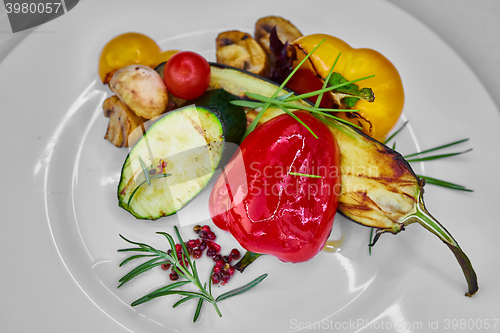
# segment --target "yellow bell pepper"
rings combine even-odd
[[[374,95],[374,99],[354,99],[353,110],[358,108],[359,112],[340,112],[336,115],[356,125],[362,126],[362,132],[382,142],[397,122],[402,112],[404,101],[404,91],[400,76],[394,65],[380,53],[371,49],[362,48],[358,49],[353,48],[343,41],[335,37],[324,34],[314,34],[301,37],[291,44],[302,52],[297,52],[299,59],[307,54],[324,39],[326,39],[309,58],[308,67],[324,80],[327,76],[335,60],[340,52],[340,56],[332,72],[340,74],[344,78],[349,81],[372,75],[376,76],[356,83],[359,87],[370,88]],[[348,96],[339,92],[333,94],[340,107],[347,107],[341,98]],[[353,100],[350,98],[351,105]]]
[[[167,61],[174,55],[179,52],[181,52],[178,50],[167,50],[157,55],[152,61],[152,63],[155,65],[151,67],[155,67],[162,63]]]
[[[114,73],[119,69],[130,65],[141,64],[150,67],[157,65],[156,58],[159,57],[162,51],[161,49],[154,40],[147,36],[139,33],[126,33],[115,37],[108,42],[104,47],[100,55],[98,71],[100,77],[103,83],[108,83],[111,79]]]

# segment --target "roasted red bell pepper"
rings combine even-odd
[[[270,254],[286,262],[302,262],[311,259],[322,249],[331,232],[340,194],[340,182],[339,151],[337,143],[326,126],[307,112],[300,111],[295,113],[319,138],[314,137],[309,130],[287,114],[279,116],[254,130],[240,145],[240,155],[233,158],[215,184],[210,196],[209,207],[213,221],[219,228],[229,231],[246,250],[260,254]]]

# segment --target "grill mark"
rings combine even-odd
[[[192,125],[198,132],[200,134],[206,138],[205,132],[203,130],[191,117],[188,117],[188,119]]]
[[[409,198],[414,202],[416,202],[416,198],[413,196],[404,192],[400,192],[401,194]]]
[[[383,176],[370,176],[362,174],[344,173],[342,173],[342,176],[350,176],[359,178],[368,179],[376,181],[385,185],[390,184],[388,183],[398,184],[402,186],[411,186],[416,184],[416,179],[415,181],[411,180],[406,180],[395,177]]]
[[[369,210],[373,209],[365,205],[351,204],[343,203],[339,203],[339,207],[350,212],[350,214],[352,210],[367,211],[371,211]]]

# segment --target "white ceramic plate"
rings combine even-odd
[[[498,301],[500,294],[495,278],[498,274],[496,235],[500,233],[492,200],[500,183],[494,169],[500,161],[497,153],[499,117],[493,103],[473,74],[453,52],[428,29],[403,12],[384,2],[347,2],[317,1],[312,11],[301,2],[233,2],[199,3],[195,12],[189,5],[175,2],[150,1],[142,5],[132,1],[81,2],[68,14],[37,29],[17,46],[0,65],[2,92],[8,92],[1,102],[7,113],[2,138],[6,146],[5,156],[16,156],[11,160],[5,159],[2,169],[7,177],[3,196],[8,223],[3,234],[10,235],[1,245],[4,252],[16,246],[19,255],[5,259],[13,286],[4,290],[14,310],[9,319],[9,328],[27,328],[24,317],[35,317],[54,331],[62,331],[73,324],[82,331],[130,332],[203,331],[279,332],[339,329],[346,332],[365,331],[427,332],[431,329],[500,332]],[[338,253],[322,253],[309,262],[298,265],[284,264],[270,257],[262,257],[242,275],[237,275],[227,286],[214,289],[215,294],[243,284],[264,272],[270,276],[253,291],[220,303],[222,318],[217,317],[213,309],[205,304],[200,322],[192,324],[194,301],[174,310],[170,307],[178,298],[168,297],[134,308],[127,305],[150,290],[168,282],[167,275],[159,270],[146,275],[117,290],[118,279],[129,270],[116,267],[123,258],[116,250],[127,246],[117,234],[165,248],[166,242],[154,234],[157,230],[170,232],[183,214],[150,222],[138,221],[117,206],[115,194],[120,168],[128,151],[116,148],[103,139],[107,124],[100,106],[109,93],[99,82],[96,71],[99,52],[108,39],[123,32],[136,31],[152,36],[164,49],[187,49],[199,52],[214,61],[214,39],[219,32],[233,28],[252,32],[255,21],[264,15],[278,15],[288,18],[305,34],[320,32],[336,35],[356,47],[374,48],[386,55],[400,71],[406,91],[405,115],[412,126],[397,139],[401,153],[414,152],[416,143],[423,149],[467,137],[471,139],[462,149],[474,147],[473,152],[459,157],[415,166],[418,172],[466,185],[474,189],[475,193],[464,193],[428,186],[426,196],[427,207],[452,233],[469,256],[479,277],[480,291],[471,299],[464,297],[466,285],[460,269],[451,253],[443,244],[416,225],[396,237],[383,236],[369,257],[367,247],[369,230],[338,218],[335,225],[347,235]],[[238,245],[220,230],[218,236],[226,251]],[[180,230],[186,240],[194,236],[189,226]],[[201,266],[202,274],[208,270],[208,258]],[[198,208],[197,203],[184,210]]]

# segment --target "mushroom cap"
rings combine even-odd
[[[110,89],[116,94],[121,101],[125,104],[138,116],[148,119],[152,119],[160,115],[166,111],[168,104],[168,94],[163,80],[156,71],[146,66],[140,65],[132,65],[119,69],[113,76],[109,84]]]

